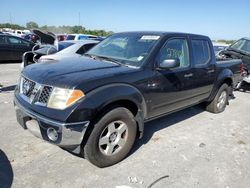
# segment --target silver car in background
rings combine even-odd
[[[82,55],[87,51],[97,44],[100,41],[92,40],[87,40],[77,41],[71,40],[73,41],[67,40],[69,41],[63,41],[58,43],[58,47],[51,45],[47,45],[44,47],[34,51],[28,52],[26,52],[23,56],[23,60],[21,65],[21,69],[31,64],[45,61],[54,60],[58,60],[67,57],[78,56]]]
[[[213,46],[215,54],[216,55],[221,51],[226,49],[229,45],[224,43],[213,43]]]
[[[54,54],[47,55],[41,56],[39,60],[37,61],[40,62],[52,60],[59,60],[68,57],[74,57],[83,55],[86,52],[94,46],[99,43],[99,41],[91,40],[83,40],[81,41],[66,41],[69,42],[75,43],[74,44]],[[64,42],[66,42],[65,40]]]

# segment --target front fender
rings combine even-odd
[[[147,113],[147,109],[145,101],[143,96],[139,90],[135,87],[131,85],[127,84],[111,84],[103,86],[102,86],[93,90],[86,94],[86,98],[92,99],[91,100],[95,109],[100,110],[107,105],[116,101],[124,100],[128,100],[136,104],[139,110],[143,111],[143,116],[146,117]]]
[[[75,111],[71,114],[71,118],[75,119],[75,118],[80,116],[84,116],[83,119],[88,119],[88,121],[94,121],[96,120],[94,119],[99,117],[101,111],[108,105],[112,103],[120,101],[124,101],[124,100],[132,102],[137,106],[138,110],[137,114],[136,114],[135,118],[137,122],[139,130],[139,137],[141,138],[143,134],[144,130],[144,118],[147,117],[147,108],[144,97],[143,96],[139,90],[135,87],[131,85],[127,84],[122,84],[118,83],[116,84],[111,84],[99,87],[91,91],[86,94],[84,99],[79,105]]]

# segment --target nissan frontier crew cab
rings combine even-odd
[[[90,162],[99,167],[104,167],[112,165],[124,159],[131,149],[136,139],[143,137],[144,123],[158,117],[201,103],[206,104],[206,109],[211,112],[216,113],[224,111],[234,87],[240,75],[241,60],[231,59],[216,61],[211,41],[208,37],[199,35],[167,32],[127,32],[112,35],[94,47],[81,57],[63,59],[59,61],[50,61],[28,66],[22,71],[19,83],[15,91],[14,100],[17,120],[22,127],[31,131],[35,136],[87,158]]]

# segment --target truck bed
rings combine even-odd
[[[240,81],[241,77],[241,69],[242,63],[243,63],[241,59],[223,58],[225,59],[217,59],[216,62],[216,66],[217,66],[219,70],[226,69],[228,68],[229,69],[233,72],[234,76],[233,77],[233,86],[237,86],[235,85]]]

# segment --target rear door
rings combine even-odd
[[[156,62],[157,65],[164,60],[169,59],[176,59],[176,58],[180,60],[180,66],[176,68],[170,69],[159,69],[155,70],[156,74],[155,78],[147,85],[153,89],[150,91],[151,105],[151,110],[150,116],[153,117],[166,113],[171,112],[184,107],[190,105],[190,97],[193,95],[189,92],[192,88],[193,76],[193,71],[191,67],[189,51],[188,43],[188,39],[185,35],[181,37],[176,37],[167,39],[165,43],[160,50],[159,54],[157,55]]]
[[[193,77],[194,81],[193,83],[195,86],[193,91],[192,92],[193,97],[197,100],[199,101],[209,97],[210,94],[216,77],[215,56],[214,58],[213,48],[211,44],[207,38],[197,38],[193,37],[195,38],[191,38],[192,58],[193,65],[194,69],[194,73]]]

